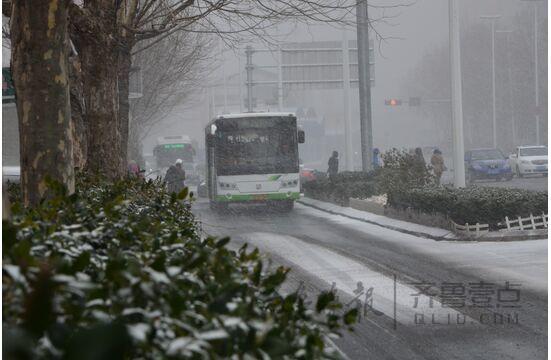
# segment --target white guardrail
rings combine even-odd
[[[505,221],[498,223],[499,231],[504,232],[510,231],[539,230],[548,228],[548,214],[543,214],[540,216],[534,216],[532,214],[528,217],[521,217],[513,218],[505,217]],[[479,224],[481,223],[471,224],[467,223],[463,225],[458,224],[450,220],[451,226],[453,231],[459,234],[470,236],[480,237],[482,235],[489,233],[489,224]]]

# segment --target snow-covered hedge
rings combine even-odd
[[[87,178],[81,178],[77,194],[67,196],[61,186],[49,184],[57,190],[57,196],[33,210],[25,210],[15,203],[11,220],[3,222],[3,353],[8,358],[88,358],[92,359],[145,358],[319,358],[327,355],[323,336],[354,323],[357,314],[354,310],[342,315],[332,292],[320,294],[315,309],[308,309],[299,294],[281,295],[276,290],[285,280],[288,269],[267,270],[258,250],[248,250],[246,245],[236,252],[225,247],[229,239],[202,238],[190,209],[190,199],[185,191],[177,196],[167,194],[158,183],[127,180],[111,185],[101,185]]]
[[[403,188],[417,187],[435,183],[428,167],[416,157],[404,150],[392,149],[383,154],[384,167],[369,172],[353,171],[346,171],[338,174],[332,179],[320,178],[302,185],[306,196],[319,200],[332,202],[344,206],[349,206],[349,198],[365,199],[375,195],[387,194],[390,198],[394,192]]]
[[[331,202],[343,206],[349,206],[349,198],[367,198],[378,193],[378,188],[374,178],[374,173],[354,172],[343,172],[337,174],[332,180],[326,177],[307,182],[302,184],[305,196],[319,200]]]
[[[506,216],[511,217],[537,215],[548,212],[547,199],[547,191],[540,192],[527,190],[491,187],[472,187],[457,189],[441,187],[406,188],[394,191],[388,201],[388,205],[397,208],[409,208],[427,213],[435,213],[447,216],[457,223],[462,224],[467,223],[474,224],[478,222],[490,224],[494,228],[498,222],[502,222]]]

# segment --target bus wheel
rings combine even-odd
[[[294,207],[295,201],[293,200],[289,200],[286,207],[287,211],[292,211]]]
[[[278,205],[279,205],[279,209],[283,212],[289,212],[293,210],[294,206],[294,201],[292,200],[283,200],[285,201],[281,201]]]

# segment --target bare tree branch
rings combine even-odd
[[[131,107],[132,121],[132,131],[138,131],[138,136],[132,136],[136,140],[143,140],[154,126],[164,120],[176,106],[191,105],[193,99],[192,95],[201,87],[201,83],[210,70],[211,58],[211,40],[206,36],[189,32],[177,32],[159,41],[155,41],[152,47],[147,41],[140,43],[138,47],[147,47],[145,51],[138,51],[133,60],[134,65],[141,67],[144,86],[142,98],[133,100]]]

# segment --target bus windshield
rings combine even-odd
[[[154,154],[156,158],[158,168],[168,167],[173,164],[174,164],[177,159],[181,159],[185,162],[193,162],[194,148],[189,144],[165,144],[156,146],[154,150]]]
[[[234,122],[228,126],[219,127],[216,136],[217,140],[216,155],[217,175],[235,175],[281,173],[287,173],[298,172],[298,158],[296,120],[292,119],[273,119],[266,123],[264,118],[262,122],[250,122],[246,125],[242,122]]]

